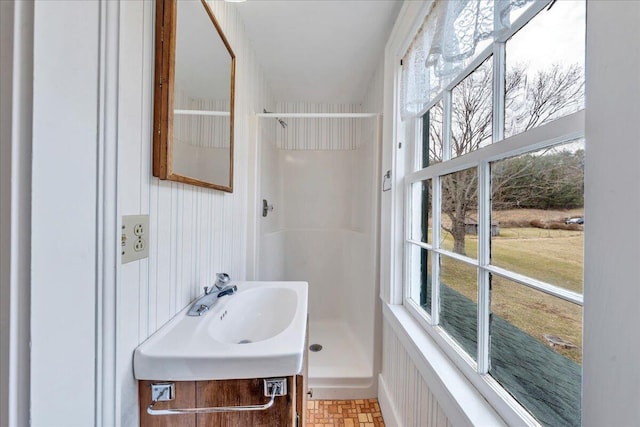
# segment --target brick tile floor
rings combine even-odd
[[[384,423],[377,399],[371,399],[369,400],[342,400],[338,401],[320,400],[309,400],[307,403],[307,427],[384,427]]]

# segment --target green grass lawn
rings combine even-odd
[[[583,231],[554,230],[547,230],[535,228],[502,228],[499,236],[491,238],[491,254],[492,264],[515,272],[577,292],[582,294],[583,248]],[[477,258],[477,236],[467,235],[465,239],[466,255],[472,258]],[[444,232],[441,247],[448,250],[453,250],[453,239],[449,233]]]
[[[580,414],[581,369],[579,364],[555,351],[515,325],[509,320],[503,319],[499,313],[494,313],[491,331],[491,365],[490,374],[497,380],[544,425],[580,426]],[[475,355],[477,347],[477,304],[443,282],[441,286],[442,310],[441,324],[469,355]]]
[[[582,294],[583,278],[583,246],[584,236],[582,231],[554,230],[546,230],[534,228],[516,228],[514,229],[502,229],[500,235],[492,238],[491,246],[492,254],[492,264],[546,282],[577,292]]]
[[[497,266],[580,293],[582,293],[583,247],[583,231],[551,230],[532,228],[501,229],[500,236],[491,238],[492,263]],[[556,335],[576,345],[576,348],[559,349],[555,351],[580,364],[582,357],[582,307],[505,279],[495,276],[492,279],[492,312],[499,316],[546,345],[544,334]],[[442,261],[441,277],[442,281],[472,301],[477,303],[477,289],[476,268],[443,256]],[[475,258],[477,253],[477,237],[467,235],[465,244],[467,255]],[[448,233],[443,233],[443,247],[451,251],[454,242]]]

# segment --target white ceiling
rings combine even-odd
[[[364,98],[366,89],[376,68],[381,62],[385,44],[402,3],[400,0],[250,0],[236,4],[254,48],[259,62],[263,68],[277,102],[344,103],[359,104]]]

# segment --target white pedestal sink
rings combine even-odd
[[[221,297],[207,313],[201,316],[187,316],[189,305],[136,349],[134,353],[134,377],[139,380],[162,380],[183,381],[274,377],[295,375],[301,371],[305,347],[308,289],[307,282],[233,282],[239,290],[233,295]]]

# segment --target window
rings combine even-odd
[[[492,120],[493,116],[492,99],[492,58],[490,57],[452,90],[451,157],[457,157],[476,150],[491,143],[492,137]]]
[[[585,21],[585,1],[536,2],[523,9],[495,12],[491,1],[478,0],[478,11],[492,11],[489,15],[513,21],[513,25],[493,25],[502,29],[478,40],[478,48],[468,57],[460,58],[457,74],[448,76],[437,93],[430,87],[421,93],[432,92],[420,117],[406,122],[416,124],[417,141],[409,163],[415,166],[405,177],[407,195],[405,251],[405,305],[468,375],[478,376],[487,387],[481,390],[489,400],[502,399],[531,422],[547,425],[580,425],[582,338],[582,294],[584,209],[584,162],[585,142],[583,136]],[[464,40],[464,29],[455,27],[457,39]],[[466,6],[461,14],[472,12]]]

